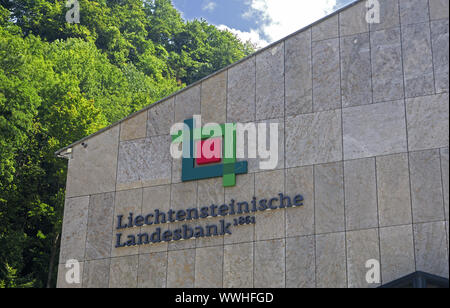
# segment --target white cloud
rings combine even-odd
[[[217,3],[216,3],[212,1],[206,1],[202,7],[202,10],[205,11],[213,12],[217,6]]]
[[[242,31],[237,29],[231,28],[225,25],[220,25],[219,24],[218,29],[223,30],[227,30],[238,37],[241,41],[245,42],[249,41],[256,45],[258,48],[264,47],[270,43],[263,39],[262,39],[259,33],[255,30],[251,30],[248,32]]]
[[[243,15],[244,18],[256,18],[258,22],[259,28],[251,32],[254,37],[254,31],[258,36],[266,37],[269,43],[276,41],[306,26],[331,13],[337,1],[335,0],[247,0],[249,8]],[[260,37],[259,41],[263,41]]]

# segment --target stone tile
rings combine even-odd
[[[255,174],[244,174],[246,175],[241,175],[236,178],[236,186],[232,187],[225,188],[225,202],[231,202],[231,200],[235,200],[237,202],[241,202],[245,201],[249,202],[253,198],[254,194],[255,182]],[[252,242],[254,241],[254,233],[255,225],[251,224],[250,225],[240,226],[239,228],[235,228],[232,232],[233,234],[224,238],[224,244],[230,244]],[[237,216],[232,217],[237,219]]]
[[[306,236],[308,237],[286,238],[286,288],[315,288],[315,240],[314,236]]]
[[[414,247],[412,225],[407,225],[403,226],[399,226],[382,228],[380,230],[380,238],[381,266],[382,283],[385,284],[415,272],[415,266]]]
[[[400,28],[390,28],[392,29],[378,31],[371,33],[371,52],[372,72],[373,94],[373,101],[376,102],[392,101],[404,98],[403,72]]]
[[[339,14],[340,20],[340,36],[347,36],[367,32],[369,31],[369,27],[366,18],[366,14],[367,10],[365,6],[365,2],[361,2],[343,11]]]
[[[120,134],[120,141],[124,141],[136,139],[145,138],[147,129],[146,125],[147,123],[147,112],[142,112],[121,123]]]
[[[232,67],[228,71],[228,86],[227,119],[228,122],[240,122],[244,123],[252,121],[255,121],[256,83],[256,70],[255,57],[253,57]]]
[[[344,159],[353,159],[398,153],[407,151],[405,112],[403,100],[384,103],[374,104],[366,106],[360,106],[343,109],[344,152]]]
[[[195,249],[187,249],[189,250],[171,251],[168,254],[168,262],[167,285],[168,288],[190,288],[194,287],[194,279],[195,275],[194,271],[195,261]]]
[[[351,288],[372,288],[377,287],[381,284],[369,284],[366,280],[366,275],[368,271],[366,267],[366,262],[369,260],[376,260],[380,263],[380,251],[379,244],[378,229],[370,229],[368,230],[354,231],[348,232],[346,237],[347,245],[348,282],[348,286]]]
[[[256,288],[285,288],[285,239],[282,240],[273,240],[269,241],[255,242],[254,286]]]
[[[89,139],[84,142],[87,147],[80,145],[74,146],[72,158],[69,160],[67,182],[66,196],[67,198],[115,191],[118,146],[119,140],[119,124],[100,134]]]
[[[433,148],[448,147],[449,143],[449,115],[448,94],[438,94],[440,95],[429,96],[406,100],[406,107],[408,126],[408,135],[409,151],[423,150]]]
[[[182,171],[182,159],[172,159],[172,171],[171,182],[172,184],[177,183],[181,183]],[[180,145],[180,150],[181,148],[181,143]]]
[[[410,189],[409,169],[408,162],[408,155],[406,154],[401,154],[378,157],[376,159],[376,163],[378,199],[378,206],[380,225],[381,227],[389,226],[411,224],[412,220],[411,206]]]
[[[442,179],[443,191],[444,199],[445,219],[449,221],[449,149],[445,148],[440,150],[441,162]]]
[[[301,194],[304,198],[304,205],[301,207],[286,208],[286,237],[310,235],[314,234],[315,227],[314,224],[314,207],[315,203],[314,198],[314,175],[312,166],[304,167],[286,170],[286,193],[285,195],[290,197],[292,202],[294,197]]]
[[[313,111],[319,111],[336,109],[341,107],[340,65],[339,44],[339,39],[330,39],[312,43],[313,87]]]
[[[449,275],[449,265],[448,250],[447,246],[445,224],[444,222],[434,222],[430,223],[418,224],[414,225],[415,254],[416,256],[416,270],[421,271],[443,277],[448,279]]]
[[[337,163],[333,163],[314,166],[314,180],[315,202],[315,226],[316,234],[325,233],[340,232],[345,231],[345,216],[344,193],[343,162],[339,162]]]
[[[85,256],[86,237],[88,217],[89,200],[89,196],[84,197],[72,198],[66,199],[64,210],[64,218],[61,239],[60,256],[59,263],[65,263],[69,260],[74,260],[83,261]]]
[[[400,10],[400,17],[402,25],[416,24],[418,23],[425,22],[429,21],[428,0],[399,0]]]
[[[133,213],[133,219],[142,214],[141,210],[142,206],[143,193],[142,189],[134,189],[136,190],[121,191],[116,193],[115,200],[114,225],[113,224],[111,255],[113,257],[135,255],[139,253],[139,246],[116,248],[117,242],[117,234],[121,234],[121,244],[127,241],[129,235],[135,236],[140,233],[141,228],[137,227],[124,229],[118,229],[119,226],[118,221],[118,216],[122,216],[122,225],[128,222],[129,213]]]
[[[88,225],[86,243],[86,260],[102,259],[110,257],[111,253],[112,234],[113,226],[113,220],[115,196],[113,192],[104,194],[94,195],[90,197],[89,212]]]
[[[342,146],[341,111],[326,111],[312,114],[303,115],[287,118],[285,126],[286,134],[286,168],[339,161],[342,159]]]
[[[195,115],[201,115],[201,95],[200,90],[201,88],[199,84],[195,86],[187,89],[178,94],[175,99],[175,122],[183,123],[187,119],[191,118]]]
[[[375,158],[368,158],[359,160],[345,161],[344,164],[345,196],[346,220],[346,230],[353,230],[366,229],[378,227],[377,199],[375,171]]]
[[[449,1],[447,0],[429,0],[429,4],[430,14],[431,20],[433,20],[445,18],[449,18]]]
[[[228,235],[224,236],[222,236],[204,237],[195,239],[195,247],[200,248],[204,247],[223,246],[224,242],[224,238],[230,236]],[[213,218],[203,219],[194,223],[193,225],[196,226],[202,226],[206,230],[208,225],[215,225],[220,226],[221,222],[221,220],[225,220],[225,222],[232,223],[232,219],[228,217],[215,217]],[[232,233],[237,229],[235,228],[241,228],[232,226],[230,229]]]
[[[148,111],[147,134],[148,138],[149,137],[153,136],[166,135],[170,134],[170,129],[174,122],[174,97],[168,100],[157,104],[151,107]]]
[[[433,56],[434,67],[435,83],[436,93],[449,92],[449,19],[431,22],[431,33]],[[448,6],[448,0],[447,3]],[[447,12],[448,15],[448,9]]]
[[[224,189],[223,185],[222,178],[212,178],[214,179],[209,179],[198,181],[198,196],[197,207],[209,206],[213,204],[220,206],[224,203]]]
[[[83,277],[83,288],[108,288],[109,286],[110,263],[111,259],[103,259],[101,260],[86,261],[84,264]]]
[[[256,219],[255,232],[255,240],[257,241],[281,238],[285,236],[285,209],[278,209],[276,210],[268,210],[264,212],[257,212],[255,215]],[[278,170],[274,171],[269,171],[255,174],[255,193],[258,200],[266,199],[269,200],[278,197],[278,194],[284,192],[284,185],[285,181],[284,170]]]
[[[197,208],[197,202],[198,182],[194,181],[190,182],[186,182],[174,184],[172,185],[171,194],[171,207],[174,211],[179,210],[184,210],[190,208]]]
[[[380,23],[373,23],[369,25],[371,31],[375,31],[387,29],[395,27],[398,27],[400,23],[399,19],[399,5],[398,0],[383,0],[380,4]]]
[[[345,241],[345,233],[330,233],[332,234],[318,235],[316,237],[316,286],[319,288],[347,288],[346,258]]]
[[[319,41],[339,37],[338,15],[334,15],[325,19],[312,27],[312,41]]]
[[[143,190],[143,198],[142,213],[144,217],[149,214],[153,214],[156,209],[166,213],[170,210],[170,205],[171,185],[164,185],[166,186],[161,186],[145,188]],[[163,252],[167,251],[168,244],[164,242],[162,243],[154,243],[147,245],[143,245],[139,247],[139,254],[146,254],[158,252]],[[151,226],[144,226],[140,229],[142,233],[147,233],[150,235],[154,233],[158,227],[167,227],[164,225],[155,225]]]
[[[312,112],[312,66],[311,43],[311,30],[306,30],[287,40],[285,44],[286,52],[286,58],[285,62],[286,70],[285,86],[286,96],[285,114],[289,116]]]
[[[222,288],[223,280],[222,273],[223,275],[223,259],[224,249],[223,245],[218,247],[200,248],[196,248],[195,265],[195,288]]]
[[[64,264],[59,264],[58,267],[57,284],[57,288],[82,288],[82,281],[84,265],[84,262],[80,262],[79,265],[79,282],[74,281],[73,283],[69,283],[66,279],[66,275],[70,275],[71,279],[74,279],[74,276],[71,274],[75,271],[74,266],[66,268]],[[69,272],[70,271],[71,275]]]
[[[261,120],[284,117],[284,43],[281,43],[273,47],[268,50],[264,51],[256,56],[256,120]]]
[[[408,98],[426,95],[434,94],[434,82],[432,56],[430,32],[429,23],[421,23],[402,27],[403,64],[404,68],[405,88],[406,97]]]
[[[168,136],[157,136],[144,139],[140,139],[132,141],[121,142],[119,152],[119,160],[117,184],[117,189],[120,190],[168,184],[171,178],[171,161],[170,148],[171,138]]]
[[[167,252],[158,252],[160,253],[147,254],[143,254],[139,255],[138,285],[139,288],[166,288],[167,262]]]
[[[254,258],[253,249],[254,243],[240,243],[242,244],[226,245],[224,248],[224,262],[223,275],[224,277],[223,288],[253,288],[253,262]]]
[[[364,33],[341,38],[340,44],[341,54],[341,82],[342,104],[343,107],[347,107],[360,105],[364,105],[372,103],[371,63],[370,39],[368,33]]]
[[[410,163],[411,190],[413,217],[414,223],[429,222],[439,220],[444,220],[444,212],[441,177],[440,160],[439,150],[427,150],[429,151],[413,152],[409,155]]]
[[[117,258],[111,258],[110,271],[109,288],[137,288],[138,261],[139,255],[135,255],[133,256],[129,256]]]
[[[206,124],[209,123],[216,123],[221,124],[226,122],[227,94],[227,70],[209,78],[202,82],[201,91],[201,106],[202,122]]]
[[[184,249],[194,249],[196,246],[196,239],[193,237],[187,240],[173,241],[172,241],[168,243],[168,251],[176,251]],[[173,231],[178,229],[182,229],[184,225],[185,225],[195,231],[195,227],[199,225],[199,223],[197,222],[175,222],[177,223],[173,223],[169,224],[167,228],[173,232]],[[203,224],[206,221],[202,221]],[[163,227],[162,225],[161,228]],[[166,229],[165,227],[164,230]]]

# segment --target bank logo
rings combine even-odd
[[[187,119],[179,130],[175,128],[171,133],[173,145],[182,145],[182,182],[222,177],[224,187],[231,187],[236,185],[236,175],[241,174],[246,174],[248,171],[248,165],[247,161],[237,161],[236,156],[236,124],[230,123],[220,125],[216,124],[207,125],[204,127],[201,126],[201,118],[194,116],[195,118]],[[173,157],[177,156],[172,153]]]

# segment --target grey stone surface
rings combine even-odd
[[[427,23],[407,25],[402,27],[402,36],[404,75],[405,83],[405,89],[406,97],[408,98],[432,94],[434,93],[434,82],[430,31],[430,26],[428,22]]]
[[[297,116],[287,118],[285,126],[286,134],[286,168],[338,161],[342,159],[342,148],[341,111],[326,111],[317,113]]]
[[[223,245],[218,247],[200,248],[196,248],[195,265],[195,288],[222,288],[223,280],[222,273],[223,275],[223,259],[224,249]]]
[[[133,117],[121,123],[120,132],[120,140],[123,141],[136,139],[145,138],[146,136],[147,112],[141,112]]]
[[[264,212],[257,212],[255,215],[256,219],[255,232],[255,240],[257,241],[281,238],[285,236],[285,209],[279,209],[275,210],[268,210]],[[258,200],[264,199],[268,200],[272,198],[277,197],[279,193],[283,193],[285,189],[284,185],[285,181],[285,175],[284,170],[278,170],[274,171],[269,171],[255,174],[255,195]]]
[[[409,154],[410,163],[411,191],[413,216],[414,223],[437,221],[438,220],[444,220],[444,213],[442,187],[441,179],[440,160],[439,150],[427,150],[429,151],[413,152]]]
[[[194,249],[196,246],[196,239],[194,238],[187,239],[189,240],[172,241],[168,243],[168,251],[175,251],[185,249]],[[186,225],[191,228],[193,229],[198,225],[203,225],[207,223],[208,222],[202,221],[201,223],[191,222],[178,222],[167,225],[168,229],[172,231],[172,232],[177,229],[182,229],[184,225]]]
[[[255,242],[254,287],[257,288],[281,288],[285,287],[285,239],[280,240],[275,240]]]
[[[83,280],[82,284],[83,288],[108,288],[109,284],[110,265],[111,259],[102,259],[100,260],[87,261],[84,263],[83,276]]]
[[[75,259],[79,261],[83,261],[85,256],[86,237],[87,229],[88,216],[89,200],[89,196],[86,197],[70,198],[66,200],[64,210],[64,219],[61,237],[60,256],[59,263],[65,264],[68,260]]]
[[[295,168],[286,170],[286,195],[290,197],[292,202],[294,201],[291,199],[298,195],[302,195],[304,198],[304,205],[301,207],[286,208],[286,236],[288,237],[310,235],[314,234],[315,227],[314,224],[314,208],[315,204],[314,197],[314,181],[313,166],[306,166],[308,167]]]
[[[367,283],[366,278],[367,271],[366,264],[367,260],[376,260],[380,263],[380,249],[379,244],[378,229],[367,229],[369,230],[352,231],[347,233],[346,237],[347,247],[348,280],[348,287],[353,288],[372,288],[377,287],[381,284],[371,284]]]
[[[224,236],[219,236],[207,237],[199,238],[195,239],[195,247],[200,248],[205,247],[220,246],[222,247],[224,243],[224,238],[230,236],[228,235]],[[228,217],[224,217],[218,216],[220,217],[211,218],[204,220],[197,221],[197,222],[192,225],[195,226],[201,226],[205,229],[206,229],[208,225],[219,225],[221,224],[221,220],[223,220],[227,221],[231,223],[232,221],[233,220]],[[230,227],[232,228],[231,232],[233,233],[236,229],[241,227]],[[219,207],[221,205],[224,203],[220,203]]]
[[[286,288],[311,288],[315,287],[315,236],[308,236],[306,237],[286,238]]]
[[[315,228],[316,234],[339,232],[345,231],[345,216],[344,193],[343,162],[340,162],[314,166],[314,181],[315,203]]]
[[[366,14],[367,10],[365,6],[365,2],[361,1],[361,2],[343,11],[339,14],[340,20],[340,36],[347,36],[367,32],[369,31],[369,25],[366,20]]]
[[[377,199],[376,190],[375,165],[375,158],[358,159],[344,162],[345,197],[346,221],[347,230],[353,230],[366,229],[378,227]]]
[[[416,24],[418,23],[430,21],[429,20],[428,0],[399,0],[400,10],[400,18],[402,25]]]
[[[256,56],[256,120],[261,120],[284,117],[284,42],[283,42],[261,53]]]
[[[195,275],[194,269],[195,265],[195,249],[186,249],[188,250],[170,251],[168,254],[168,260],[167,287],[172,288],[193,288]]]
[[[111,258],[110,271],[109,288],[137,288],[138,261],[139,255],[135,255],[134,256],[130,256],[115,258]]]
[[[221,124],[226,122],[227,94],[227,71],[224,71],[202,82],[201,91],[201,107],[202,121],[204,124],[211,123],[216,123]]]
[[[171,98],[152,107],[148,111],[147,134],[148,137],[162,135],[166,135],[170,134],[170,129],[173,124],[174,120],[174,98]]]
[[[369,33],[363,33],[341,38],[340,44],[341,56],[341,82],[342,104],[343,107],[347,107],[360,105],[364,105],[372,103],[371,59],[370,42]]]
[[[321,288],[327,288],[331,287],[336,288],[343,288],[347,287],[346,253],[345,233],[329,233],[331,234],[317,235],[316,238],[316,287]]]
[[[92,137],[84,143],[88,146],[86,148],[81,145],[74,146],[72,156],[69,160],[66,195],[67,198],[115,191],[115,187],[117,163],[117,157],[119,138],[119,125],[117,125],[99,135]]]
[[[429,4],[430,14],[431,20],[433,20],[445,18],[449,18],[449,1],[447,0],[429,0]]]
[[[294,115],[306,113],[310,113],[313,111],[312,104],[312,66],[311,43],[311,30],[309,29],[287,40],[285,45],[286,51],[286,55],[285,64],[286,68],[285,89],[286,93],[285,112],[286,115]]]
[[[431,34],[433,55],[433,59],[435,79],[435,85],[436,93],[449,92],[449,22],[448,18],[443,20],[433,21],[431,23]],[[447,12],[448,15],[448,9]]]
[[[233,67],[228,70],[228,89],[227,93],[228,97],[227,108],[227,122],[241,122],[243,123],[251,121],[255,121],[256,85],[256,61],[255,56],[246,60]]]
[[[445,222],[434,222],[430,223],[418,224],[414,225],[415,254],[416,256],[416,270],[421,271],[439,276],[449,278],[448,245],[446,238]]]
[[[254,253],[253,255],[254,247],[254,243],[240,243],[242,244],[226,245],[224,248],[224,264],[223,275],[224,277],[223,288],[253,288],[253,275]]]
[[[123,142],[120,143],[118,169],[117,186],[118,190],[160,185],[169,183],[171,178],[171,160],[170,149],[171,139],[169,135],[164,136],[159,136]]]
[[[131,255],[135,255],[139,253],[139,246],[116,248],[117,240],[116,236],[118,233],[122,234],[121,239],[121,243],[126,242],[129,235],[136,235],[140,233],[140,228],[138,228],[118,229],[118,216],[122,214],[122,224],[126,223],[129,215],[131,212],[136,217],[141,214],[143,193],[141,189],[136,189],[134,190],[130,190],[117,192],[115,198],[115,204],[114,221],[112,235],[111,257],[115,257]]]
[[[406,128],[404,104],[402,100],[384,103],[374,104],[366,106],[360,106],[343,109],[344,159],[353,159],[404,152],[407,150],[406,135]]]
[[[443,189],[444,201],[445,219],[449,221],[449,148],[444,148],[440,150],[441,160],[442,181]]]
[[[415,267],[414,246],[412,225],[405,225],[403,226],[398,226],[382,228],[380,230],[380,241],[381,263],[381,269],[382,283],[385,284],[415,272]]]
[[[313,111],[319,111],[341,108],[340,70],[339,39],[329,39],[327,40],[312,43],[313,87]]]
[[[395,155],[376,157],[376,163],[378,199],[378,206],[380,225],[381,227],[390,226],[410,224],[412,223],[411,201],[408,159],[408,155],[405,153]]]
[[[160,253],[147,254],[143,254],[139,255],[138,283],[139,288],[166,288],[167,262],[167,252],[158,252]]]
[[[448,94],[437,94],[439,95],[421,97],[407,100],[406,103],[407,118],[408,134],[409,151],[423,150],[433,148],[448,147],[449,141],[449,115]]]
[[[175,98],[175,122],[184,122],[185,119],[191,118],[195,115],[199,115],[201,110],[201,95],[200,91],[201,87],[199,84],[195,86],[190,88],[178,94]]]
[[[371,33],[371,54],[372,72],[373,94],[373,102],[380,102],[404,99],[403,73],[401,41],[400,28],[392,28],[390,29],[378,31]]]
[[[58,266],[57,287],[58,288],[65,288],[69,289],[82,288],[83,283],[82,278],[83,276],[84,262],[80,262],[79,265],[79,271],[80,277],[79,282],[77,282],[69,283],[66,279],[66,275],[68,275],[74,280],[74,276],[73,267],[67,268],[66,269],[65,264],[59,264]],[[68,272],[71,271],[70,273]]]
[[[375,31],[387,29],[399,26],[400,22],[399,11],[399,5],[398,0],[384,0],[379,2],[380,4],[380,23],[373,23],[369,25],[371,31]]]
[[[334,16],[328,18],[313,26],[312,29],[312,40],[314,41],[318,41],[327,39],[336,38],[339,36],[338,15],[334,15]]]
[[[86,245],[86,255],[85,259],[89,260],[109,258],[111,254],[112,233],[115,195],[114,193],[106,193],[104,194],[94,195],[90,197],[89,212]]]

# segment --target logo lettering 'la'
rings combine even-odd
[[[182,149],[183,153],[182,160],[182,182],[220,177],[223,177],[223,187],[231,187],[236,185],[236,175],[241,174],[246,174],[248,171],[248,165],[247,161],[236,161],[236,125],[231,123],[201,128],[195,127],[195,118],[184,120],[184,130],[180,131],[176,134],[172,136],[172,143],[177,144],[182,143]]]

